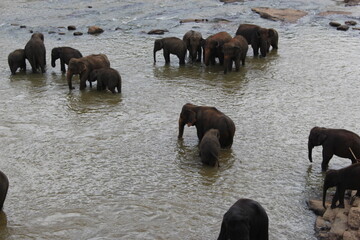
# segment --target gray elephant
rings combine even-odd
[[[165,63],[168,64],[170,63],[170,54],[172,54],[176,55],[179,59],[179,63],[180,65],[184,65],[185,63],[185,59],[187,50],[186,45],[184,41],[178,38],[174,37],[166,37],[168,38],[157,39],[155,40],[154,45],[153,55],[154,57],[154,64],[156,61],[156,52],[162,49],[163,49],[163,54],[165,59]]]
[[[109,89],[112,93],[116,93],[115,88],[116,88],[118,93],[122,92],[121,91],[121,77],[118,71],[112,68],[99,68],[101,69],[96,69],[91,72],[90,75],[90,81],[93,81],[92,82],[97,80],[97,90],[104,90]]]
[[[240,67],[240,62],[241,60],[243,67],[245,64],[245,60],[247,53],[248,49],[248,45],[247,41],[243,36],[239,35],[237,35],[232,39],[228,42],[223,45],[224,59],[224,74],[228,73],[226,72],[232,70],[233,61],[235,63],[235,67],[236,71],[239,71]]]
[[[104,68],[110,68],[110,63],[106,55],[104,54],[93,54],[88,56],[80,58],[74,58],[70,59],[67,72],[67,78],[69,89],[74,89],[72,85],[72,77],[75,73],[80,75],[80,90],[82,90],[86,88],[86,81],[89,80],[90,86],[91,87],[93,86],[92,85],[89,77],[91,72],[95,69]]]
[[[23,71],[26,71],[25,49],[17,49],[9,54],[8,57],[8,63],[12,74],[15,75],[18,68]]]
[[[199,145],[199,151],[202,163],[212,166],[219,166],[218,159],[219,154],[221,146],[219,141],[220,137],[220,133],[218,129],[211,129],[206,132],[201,141]]]
[[[57,59],[60,59],[60,64],[61,70],[64,74],[66,71],[65,64],[68,65],[71,58],[79,58],[83,57],[79,50],[69,47],[55,47],[57,48],[53,48],[51,54],[51,64],[53,68],[57,65],[55,63]]]
[[[192,62],[198,61],[196,62],[201,62],[202,49],[202,45],[204,40],[202,37],[201,33],[196,31],[191,30],[187,32],[186,32],[184,36],[183,37],[183,41],[184,41],[189,52],[189,56]]]
[[[316,146],[323,146],[322,156],[323,158],[321,166],[322,166],[322,171],[324,171],[328,168],[328,164],[331,158],[335,155],[342,158],[346,158],[351,159],[352,163],[356,163],[360,156],[360,138],[357,134],[347,130],[343,129],[335,129],[319,127],[313,127],[310,132],[308,142],[308,157],[310,162],[312,162],[312,149]]]
[[[4,209],[3,208],[4,202],[6,198],[7,192],[8,192],[9,182],[7,177],[1,170],[0,173],[0,210]]]
[[[210,36],[205,40],[203,44],[204,52],[204,62],[206,66],[209,66],[210,64],[214,65],[216,62],[216,58],[218,58],[221,66],[224,62],[224,60],[223,45],[227,42],[229,42],[232,38],[230,34],[226,32],[220,32]]]
[[[35,74],[40,67],[42,73],[45,73],[46,59],[46,51],[44,43],[44,37],[42,33],[35,33],[33,34],[32,34],[31,38],[27,43],[25,47],[25,54],[26,58],[29,61],[32,68],[32,72]]]
[[[272,36],[274,33],[273,31],[269,31],[269,29],[260,27],[261,26],[250,24],[240,24],[240,25],[236,33],[236,35],[242,35],[247,40],[248,44],[252,46],[253,50],[254,56],[258,56],[259,52],[260,48],[261,56],[265,58],[268,51],[268,45]]]
[[[276,49],[277,51],[278,47],[278,43],[279,37],[278,33],[275,29],[271,28],[267,30],[269,30],[269,33],[271,37],[269,39],[267,52],[269,52],[270,48],[271,45],[272,49]]]

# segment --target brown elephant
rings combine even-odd
[[[9,54],[8,57],[8,63],[12,74],[15,75],[18,68],[23,71],[26,71],[25,49],[17,49]]]
[[[89,80],[90,84],[90,88],[92,85],[89,77],[91,72],[95,69],[104,68],[110,68],[110,63],[106,55],[104,54],[93,54],[88,56],[80,58],[74,58],[70,59],[67,72],[67,78],[69,89],[75,89],[72,85],[72,77],[75,73],[80,75],[80,90],[82,90],[86,88],[86,80]]]
[[[224,59],[224,74],[228,73],[226,72],[232,70],[233,61],[235,63],[235,67],[236,71],[239,71],[240,67],[240,62],[241,60],[243,67],[245,64],[245,59],[247,54],[248,48],[248,44],[246,40],[243,36],[239,35],[237,35],[228,42],[223,45]]]
[[[202,37],[201,33],[196,31],[191,30],[187,32],[186,32],[184,36],[183,37],[183,41],[184,41],[189,52],[189,56],[192,62],[201,62],[202,48],[202,43],[204,40]]]
[[[222,148],[230,148],[232,145],[235,132],[235,126],[233,121],[227,116],[223,113],[216,109],[215,107],[201,106],[194,105],[190,103],[188,103],[183,106],[180,114],[179,123],[179,131],[178,138],[181,139],[183,135],[185,123],[189,126],[195,126],[197,130],[197,135],[200,142],[207,131],[213,128],[218,129],[220,133],[220,137],[219,141]]]
[[[83,57],[79,50],[69,47],[55,47],[57,48],[53,48],[51,54],[51,64],[53,68],[57,66],[56,65],[55,63],[57,59],[60,59],[60,64],[61,70],[64,74],[66,72],[65,65],[65,64],[68,65],[71,58],[79,58]]]
[[[224,60],[223,45],[227,42],[229,42],[232,38],[230,34],[226,32],[220,32],[215,34],[208,37],[204,42],[204,62],[206,66],[210,66],[210,63],[214,65],[216,63],[215,59],[218,58],[221,65],[223,64]]]
[[[360,156],[360,138],[357,134],[347,130],[343,129],[335,129],[319,127],[313,127],[310,132],[308,142],[308,157],[310,162],[312,162],[312,149],[316,146],[323,146],[322,156],[323,158],[321,166],[322,166],[322,171],[324,171],[328,168],[328,164],[331,158],[335,155],[342,158],[346,158],[351,159],[352,163],[356,163]]]
[[[199,147],[199,154],[201,158],[202,163],[212,166],[219,166],[218,159],[219,154],[220,150],[220,144],[219,140],[220,136],[220,133],[218,129],[211,129],[206,132],[201,141]]]
[[[278,43],[279,37],[278,33],[275,29],[271,28],[269,30],[268,28],[271,37],[269,39],[267,52],[269,52],[270,48],[271,45],[272,49],[276,49],[277,51],[278,47]]]
[[[154,64],[156,61],[156,52],[162,49],[163,49],[163,54],[165,59],[165,63],[168,64],[170,63],[170,54],[172,54],[176,55],[179,59],[179,63],[180,65],[184,65],[185,63],[185,59],[187,50],[186,45],[184,41],[178,38],[174,37],[166,37],[168,38],[156,39],[154,43],[153,55],[154,59]]]
[[[240,24],[240,25],[236,33],[236,35],[242,35],[252,47],[253,49],[254,56],[258,56],[259,52],[259,48],[260,48],[261,56],[265,58],[268,51],[268,45],[274,33],[275,32],[266,28],[263,28],[257,25],[249,24]]]
[[[44,35],[41,33],[35,33],[33,34],[32,34],[31,38],[27,43],[25,47],[25,56],[28,61],[29,61],[32,68],[32,72],[35,74],[40,67],[42,73],[45,73],[46,59],[46,51],[44,43]]]
[[[97,79],[97,90],[100,90],[98,91],[109,89],[112,93],[116,93],[115,88],[116,88],[119,94],[121,91],[121,77],[118,71],[112,68],[102,68],[98,69],[94,69],[90,74],[90,82],[96,81]]]
[[[325,176],[323,188],[323,205],[326,209],[325,203],[326,197],[326,193],[329,188],[336,186],[336,191],[333,197],[332,201],[331,208],[344,208],[344,198],[346,190],[357,190],[356,196],[360,196],[360,163],[356,163],[344,168],[337,170],[328,170]],[[337,201],[339,201],[339,205],[336,205]]]
[[[3,208],[4,202],[6,198],[7,192],[8,192],[9,182],[7,177],[1,170],[0,173],[0,210],[4,209]]]

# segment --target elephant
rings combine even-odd
[[[51,54],[51,64],[53,68],[56,66],[55,61],[58,59],[60,59],[61,70],[64,74],[66,71],[65,64],[68,65],[71,58],[79,58],[83,57],[79,50],[69,47],[55,47],[57,48],[53,48]]]
[[[325,203],[326,197],[326,193],[329,188],[336,186],[336,191],[333,197],[331,205],[331,209],[338,208],[344,208],[344,202],[345,190],[357,190],[356,196],[360,196],[360,163],[356,163],[349,166],[336,170],[331,169],[327,171],[325,176],[323,188],[323,207],[326,208]],[[339,201],[339,205],[336,205],[337,201]]]
[[[250,199],[245,198],[241,198],[231,206],[229,210],[224,214],[219,235],[217,240],[236,240],[240,239],[249,240],[268,240],[269,238],[268,227],[269,229],[269,221],[268,216],[264,208],[257,201]]]
[[[248,44],[246,40],[243,36],[239,35],[237,35],[228,42],[223,45],[224,59],[224,74],[225,74],[232,69],[233,61],[235,62],[235,67],[236,71],[239,71],[240,67],[240,62],[241,60],[243,67],[245,64],[245,59],[247,54],[248,48]]]
[[[90,74],[90,81],[92,82],[97,80],[97,90],[101,91],[102,90],[106,90],[107,87],[112,93],[116,93],[115,89],[116,87],[119,94],[121,91],[121,77],[118,71],[112,68],[101,68],[99,69],[94,69]]]
[[[271,37],[269,39],[267,52],[269,52],[270,48],[271,45],[272,47],[272,49],[278,49],[278,41],[279,37],[278,33],[275,29],[271,28],[269,30],[268,28]]]
[[[4,202],[6,198],[7,192],[8,192],[9,182],[7,177],[1,170],[0,173],[0,210],[4,209],[3,208]]]
[[[15,75],[18,68],[23,71],[26,71],[25,49],[17,49],[9,54],[8,57],[8,63],[12,74]]]
[[[310,162],[312,162],[312,149],[316,146],[323,146],[322,156],[323,158],[321,166],[322,166],[322,171],[326,171],[328,167],[328,164],[331,158],[335,155],[342,158],[346,158],[351,159],[352,163],[356,163],[358,158],[360,158],[360,138],[357,134],[347,130],[343,129],[335,129],[320,127],[313,127],[310,132],[308,142],[308,157]]]
[[[46,51],[44,43],[44,35],[41,33],[33,33],[30,40],[27,43],[25,47],[25,56],[28,61],[29,61],[32,68],[32,72],[35,73],[37,72],[38,68],[40,68],[42,73],[45,73],[46,59]]]
[[[86,88],[86,80],[89,80],[90,84],[90,88],[92,85],[89,77],[91,72],[95,69],[104,68],[110,68],[110,63],[106,55],[104,54],[93,54],[88,56],[80,58],[74,58],[70,59],[67,72],[67,77],[68,85],[70,90],[75,88],[72,85],[72,77],[75,73],[80,75],[80,90],[82,90]]]
[[[218,159],[219,154],[220,150],[220,144],[219,140],[220,136],[220,133],[218,129],[209,129],[205,134],[202,139],[199,146],[200,154],[201,159],[202,163],[212,166],[216,166],[215,165],[219,166]]]
[[[210,36],[203,42],[204,52],[204,62],[206,66],[210,66],[210,63],[214,65],[215,63],[215,58],[219,58],[220,65],[222,65],[224,61],[224,54],[222,50],[225,43],[230,41],[232,38],[230,34],[226,32],[220,32]]]
[[[273,31],[266,28],[263,28],[257,25],[249,24],[240,24],[239,28],[237,30],[236,35],[241,35],[246,38],[247,41],[249,45],[251,44],[253,51],[254,56],[258,56],[259,52],[259,48],[260,48],[261,56],[265,58],[268,50],[268,44],[274,33]]]
[[[186,32],[184,36],[183,37],[183,41],[184,41],[189,52],[189,56],[192,61],[193,62],[198,61],[196,62],[201,62],[202,48],[202,43],[204,40],[202,37],[201,33],[196,31],[191,30],[187,32]]]
[[[172,54],[176,55],[179,59],[179,63],[180,65],[184,65],[185,63],[185,59],[187,50],[186,45],[184,41],[178,38],[174,37],[167,37],[160,39],[156,39],[154,43],[153,55],[154,59],[154,64],[156,61],[156,52],[162,49],[163,49],[163,54],[165,59],[165,63],[168,64],[170,63],[170,54]]]
[[[235,126],[233,121],[227,116],[223,113],[216,109],[215,107],[201,106],[194,105],[190,103],[186,103],[188,104],[183,105],[180,115],[178,123],[179,123],[179,130],[178,139],[182,139],[185,125],[186,123],[188,127],[195,126],[197,130],[197,135],[200,143],[206,132],[210,129],[214,128],[219,130],[220,134],[220,142],[221,148],[230,148],[232,145],[235,132]]]

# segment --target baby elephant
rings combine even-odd
[[[121,77],[118,71],[112,68],[99,68],[101,69],[96,69],[91,72],[90,75],[89,80],[92,82],[97,80],[97,90],[104,90],[109,89],[112,93],[116,93],[115,89],[116,87],[119,94],[121,91]]]
[[[17,49],[9,54],[8,57],[8,63],[12,74],[15,75],[18,68],[23,71],[26,71],[25,51],[24,49],[23,49]]]
[[[199,147],[200,151],[200,155],[202,163],[212,166],[216,166],[215,165],[219,166],[218,159],[219,154],[220,150],[220,143],[219,141],[220,137],[220,133],[218,129],[211,129],[206,132],[201,141]]]
[[[56,67],[55,62],[58,59],[60,59],[61,70],[64,74],[66,72],[65,65],[65,64],[68,65],[71,58],[81,58],[82,56],[82,55],[79,50],[69,47],[57,47],[52,49],[51,58],[51,64],[54,69],[55,65]]]
[[[324,208],[326,208],[325,204],[326,196],[327,189],[336,186],[336,191],[333,197],[332,201],[331,208],[344,208],[344,198],[346,190],[357,190],[356,196],[360,196],[360,163],[356,163],[347,167],[337,170],[328,170],[325,177],[324,181],[323,192],[323,204]],[[339,205],[336,205],[337,201],[339,201]]]
[[[233,61],[235,63],[235,67],[236,71],[239,71],[240,67],[240,61],[244,67],[245,63],[245,59],[247,54],[248,48],[248,43],[246,39],[242,36],[241,35],[237,35],[228,42],[223,45],[224,61],[224,74],[228,73],[226,72],[232,70]]]
[[[178,56],[180,65],[184,65],[185,64],[185,60],[187,49],[186,45],[184,41],[178,38],[174,37],[166,37],[168,38],[159,39],[155,40],[154,45],[153,56],[154,54],[154,64],[156,61],[156,52],[162,49],[163,49],[163,53],[165,60],[166,64],[170,64],[170,54],[173,54]]]

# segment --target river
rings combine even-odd
[[[329,26],[329,21],[359,20],[359,7],[345,7],[341,1],[248,1],[225,4],[215,0],[163,1],[114,1],[53,0],[49,1],[27,0],[4,1],[0,2],[0,45],[2,56],[0,63],[0,168],[9,178],[10,186],[0,223],[0,238],[9,240],[36,239],[217,239],[223,215],[236,200],[243,197],[257,200],[266,210],[270,219],[269,234],[271,240],[316,239],[314,229],[315,215],[307,208],[306,201],[311,198],[321,198],[323,175],[321,171],[321,147],[313,149],[313,164],[307,159],[307,140],[310,129],[315,126],[346,129],[359,133],[360,104],[357,96],[360,83],[359,52],[359,31],[340,32]],[[265,58],[254,58],[250,46],[245,66],[238,71],[224,75],[220,66],[206,67],[202,64],[188,64],[179,68],[177,57],[171,56],[171,65],[165,65],[161,51],[157,55],[157,63],[153,63],[152,53],[154,40],[160,37],[174,36],[181,38],[186,31],[193,29],[202,33],[204,37],[224,30],[234,35],[240,23],[252,23],[278,30],[280,37],[278,51],[273,51]],[[189,102],[199,105],[215,106],[234,121],[237,130],[231,150],[222,150],[220,154],[220,169],[202,166],[198,154],[196,129],[186,127],[183,142],[177,139],[179,114],[183,105]],[[95,87],[80,91],[78,77],[74,78],[75,91],[68,88],[65,75],[61,73],[58,59],[56,69],[50,66],[51,48],[67,45],[78,49],[85,55],[104,52],[122,77],[122,93],[97,92]],[[32,74],[28,63],[28,72],[11,75],[6,56],[13,50],[24,47],[31,35],[30,30],[44,32],[47,55],[47,70],[45,74]],[[251,11],[252,7],[292,8],[307,11],[308,15],[293,23],[275,22],[264,19]],[[330,168],[340,168],[348,165],[351,161],[334,157],[330,162]],[[85,34],[89,25],[98,25],[106,31],[98,36]],[[317,13],[329,10],[351,11],[351,16],[338,15],[320,16]],[[180,24],[180,20],[189,18],[210,19],[206,22]],[[157,36],[145,34],[152,29],[169,29],[165,35]],[[64,27],[75,25],[84,35],[76,37]],[[219,22],[215,19],[229,20]]]

